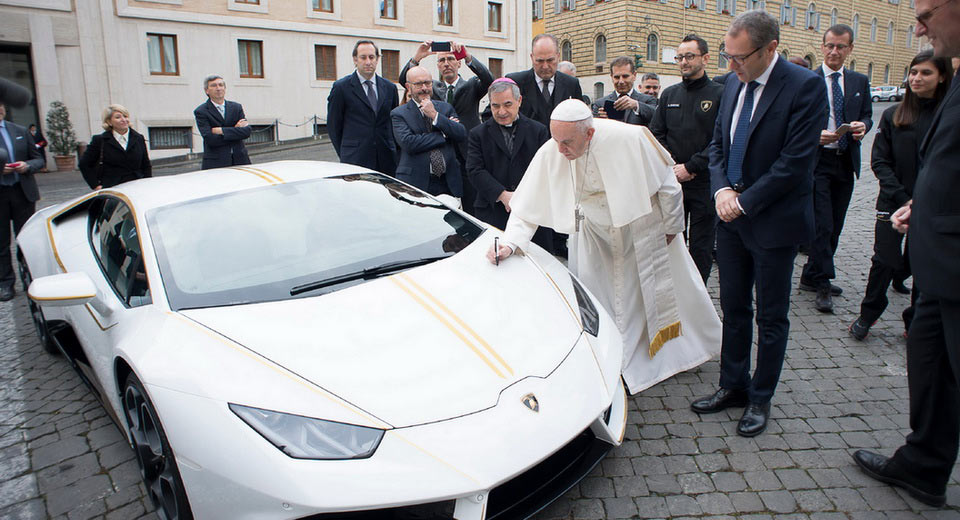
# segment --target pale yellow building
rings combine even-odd
[[[40,120],[41,129],[49,104],[58,99],[67,105],[79,140],[87,142],[92,133],[100,133],[100,112],[108,103],[121,103],[131,111],[133,127],[147,137],[152,159],[203,150],[191,113],[204,99],[202,79],[213,72],[226,78],[228,99],[242,102],[249,121],[256,127],[251,141],[285,140],[312,136],[323,129],[327,97],[334,80],[354,71],[351,54],[356,39],[373,39],[382,50],[381,73],[392,82],[422,40],[464,42],[474,57],[489,65],[495,75],[529,67],[531,8],[525,0],[0,0],[0,75],[22,84],[36,94],[34,106],[9,111],[10,120],[26,125]],[[424,62],[436,74],[432,57]],[[465,67],[460,68],[466,78],[473,74]]]
[[[898,84],[904,79],[909,62],[920,49],[920,42],[913,35],[915,20],[912,0],[571,0],[532,0],[533,12],[543,9],[544,31],[560,38],[562,58],[575,62],[584,93],[596,98],[612,89],[606,64],[613,58],[623,55],[634,57],[640,65],[639,73],[652,72],[665,76],[665,85],[679,81],[678,68],[674,60],[677,46],[686,34],[696,33],[709,42],[711,57],[707,72],[711,77],[729,72],[727,66],[718,54],[724,33],[735,15],[749,9],[764,9],[781,22],[780,51],[785,57],[804,56],[815,67],[822,63],[823,55],[820,46],[823,32],[834,23],[849,24],[855,31],[854,51],[847,63],[850,68],[868,75],[872,85]]]

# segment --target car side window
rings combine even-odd
[[[120,299],[126,306],[133,307],[151,303],[150,293],[141,252],[137,229],[133,213],[125,203],[116,198],[104,198],[92,205],[90,215],[90,242],[95,256],[106,278]]]

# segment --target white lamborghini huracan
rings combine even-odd
[[[576,484],[622,438],[626,422],[626,398],[620,377],[622,343],[615,324],[595,300],[554,257],[535,247],[495,267],[484,256],[499,231],[395,179],[349,165],[312,162],[279,162],[139,180],[38,211],[18,235],[20,268],[39,338],[49,351],[63,353],[128,436],[156,511],[166,519],[449,518],[464,520],[529,517]]]

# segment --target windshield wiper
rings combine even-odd
[[[290,290],[290,295],[293,296],[323,288],[363,279],[366,280],[377,278],[390,273],[428,264],[449,257],[447,256],[437,256],[417,259],[390,262],[358,271],[344,274],[309,283],[296,286]]]

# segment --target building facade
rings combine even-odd
[[[372,39],[381,49],[381,74],[392,82],[422,40],[464,42],[474,57],[489,65],[495,76],[529,67],[531,9],[523,0],[0,0],[0,74],[34,91],[34,105],[9,111],[9,119],[25,126],[38,121],[41,128],[51,101],[65,102],[80,142],[100,132],[100,110],[114,102],[131,110],[132,127],[147,137],[152,159],[202,151],[192,112],[205,98],[201,81],[209,74],[221,74],[227,82],[227,98],[242,103],[253,130],[252,142],[306,138],[324,130],[327,97],[334,80],[355,70],[350,53],[357,38]],[[436,76],[435,61],[430,57],[424,63]],[[460,72],[466,77],[472,73],[464,66]]]
[[[695,32],[709,43],[711,58],[707,72],[711,77],[729,72],[728,65],[718,56],[723,36],[734,16],[748,9],[764,9],[781,22],[780,52],[784,57],[804,56],[815,68],[823,62],[821,46],[823,32],[835,23],[849,24],[855,32],[854,50],[846,65],[852,69],[867,74],[872,85],[898,85],[905,77],[909,63],[920,48],[920,42],[913,36],[915,20],[912,0],[530,0],[545,10],[544,30],[561,40],[561,58],[575,62],[584,93],[596,98],[612,90],[607,63],[617,56],[632,56],[640,66],[638,73],[653,72],[663,76],[667,85],[679,81],[678,68],[674,60],[677,46],[685,35]]]

